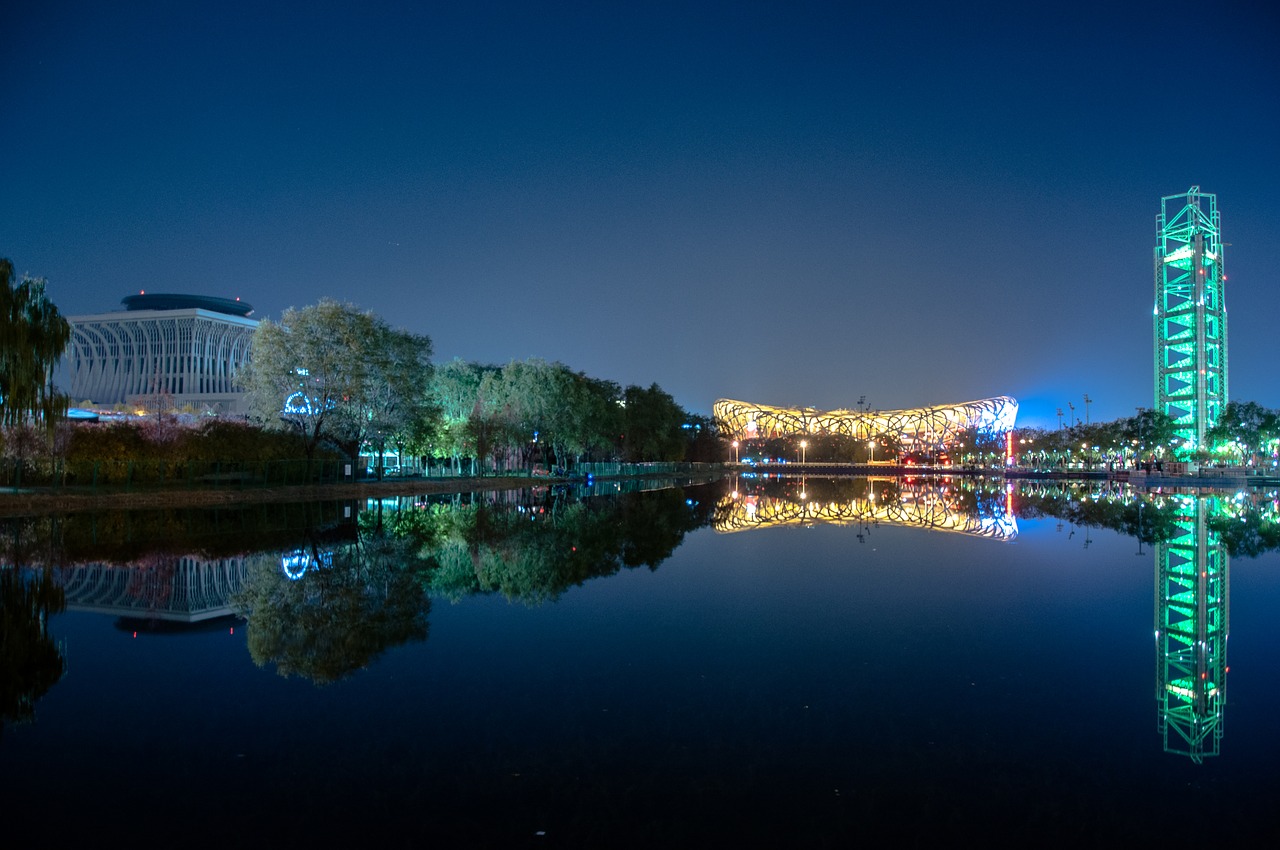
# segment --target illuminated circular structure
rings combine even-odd
[[[903,410],[878,411],[820,410],[809,408],[783,408],[727,399],[717,400],[713,406],[713,415],[723,438],[745,440],[827,434],[842,435],[861,440],[871,440],[891,435],[903,448],[948,448],[965,432],[971,430],[989,434],[1007,432],[1014,428],[1018,407],[1017,401],[1008,395],[968,402]]]

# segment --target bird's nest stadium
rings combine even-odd
[[[950,448],[962,435],[971,430],[990,435],[1011,431],[1015,426],[1018,402],[1008,395],[968,402],[910,409],[882,411],[818,410],[810,408],[783,408],[727,399],[717,400],[713,406],[713,416],[723,439],[747,440],[825,435],[843,435],[860,441],[891,437],[903,448],[938,449]]]

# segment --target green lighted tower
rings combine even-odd
[[[1154,259],[1155,296],[1154,319],[1155,357],[1155,407],[1172,417],[1184,449],[1193,450],[1203,446],[1205,431],[1213,425],[1227,401],[1227,334],[1220,218],[1215,195],[1201,192],[1199,186],[1192,186],[1185,194],[1162,197]]]

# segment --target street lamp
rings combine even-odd
[[[802,455],[802,464],[805,463],[806,452],[807,446],[807,441],[803,440],[800,443]]]
[[[876,442],[872,440],[868,442],[869,448],[869,463],[874,464],[874,450],[876,446]]]
[[[735,464],[739,462],[739,443],[736,439],[731,444],[735,454],[734,460]]]

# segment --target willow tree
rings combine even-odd
[[[40,420],[51,428],[67,410],[67,398],[53,387],[53,373],[71,338],[71,326],[45,294],[45,279],[25,276],[15,282],[12,262],[0,257],[0,423],[7,427]]]

